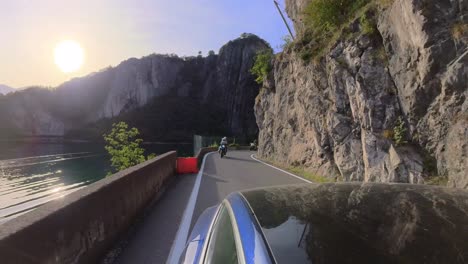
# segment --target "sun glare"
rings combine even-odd
[[[62,72],[67,73],[75,72],[80,68],[83,63],[84,59],[84,53],[82,48],[77,42],[68,40],[58,43],[54,51],[55,62]]]

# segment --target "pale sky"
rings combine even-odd
[[[55,0],[0,0],[0,83],[17,88],[33,85],[56,86],[74,77],[86,75],[109,66],[115,66],[125,59],[133,57],[139,58],[152,53],[175,53],[179,55],[195,55],[201,50],[205,56],[210,49],[217,53],[220,47],[228,41],[238,37],[242,32],[254,33],[268,41],[274,48],[278,47],[287,31],[274,5],[272,0],[79,0],[75,1]],[[66,39],[77,41],[85,51],[85,60],[83,66],[77,72],[65,74],[54,64],[54,49],[57,43]],[[284,9],[284,0],[279,1]]]

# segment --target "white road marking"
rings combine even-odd
[[[201,181],[205,164],[206,158],[214,152],[210,152],[205,155],[199,172],[198,173],[195,183],[193,188],[187,205],[184,211],[181,223],[177,232],[176,237],[172,245],[166,264],[177,264],[183,251],[185,248],[189,233],[190,224],[191,224],[196,202],[201,183]]]
[[[313,182],[291,173],[284,170],[276,167],[260,160],[256,158],[255,157],[253,153],[250,157],[254,160],[261,163],[265,165],[273,168],[289,175],[304,181],[308,183],[313,183]]]

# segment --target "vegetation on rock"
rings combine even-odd
[[[105,148],[111,157],[111,165],[114,169],[117,172],[136,165],[150,159],[154,158],[156,154],[150,154],[146,158],[144,154],[145,150],[141,147],[142,139],[138,138],[139,132],[137,128],[131,128],[124,122],[120,122],[112,125],[112,131],[108,134],[104,134],[103,137],[107,144]]]
[[[298,49],[300,56],[305,62],[313,58],[320,59],[324,54],[340,37],[349,35],[348,28],[351,23],[358,21],[360,26],[361,32],[368,35],[373,35],[378,32],[375,19],[375,13],[378,7],[384,7],[390,4],[393,0],[316,0],[309,3],[304,10],[305,30],[303,34],[298,39]]]
[[[286,35],[282,37],[283,42],[284,43],[280,44],[280,48],[283,50],[287,49],[293,42],[294,41],[292,37],[290,36],[292,35]]]
[[[251,73],[256,77],[255,81],[260,84],[264,83],[263,82],[267,77],[269,73],[272,69],[272,64],[273,54],[271,50],[264,50],[260,52],[259,52],[255,58],[255,61],[253,66],[251,70]]]
[[[436,176],[428,178],[425,182],[426,184],[431,185],[447,186],[448,181],[448,177],[444,176]]]
[[[397,119],[393,132],[393,139],[397,146],[406,143],[405,139],[406,137],[406,130],[404,121],[402,117],[401,116]]]
[[[467,36],[468,34],[468,23],[457,23],[453,26],[452,31],[452,35],[454,39],[458,41],[462,39],[463,36]]]
[[[325,183],[341,181],[343,180],[340,178],[336,178],[334,179],[315,174],[307,170],[303,167],[290,165],[291,166],[282,166],[282,165],[275,162],[271,159],[267,159],[263,158],[262,160],[265,162],[270,164],[276,167],[280,168],[298,176],[300,176],[313,182],[318,183]]]

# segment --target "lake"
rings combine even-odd
[[[0,224],[19,215],[34,209],[47,202],[64,196],[103,178],[111,168],[109,158],[102,145],[94,143],[10,143],[0,142]],[[142,145],[148,153],[160,154],[172,150],[177,150],[180,156],[192,156],[192,144],[174,144],[152,143]]]

